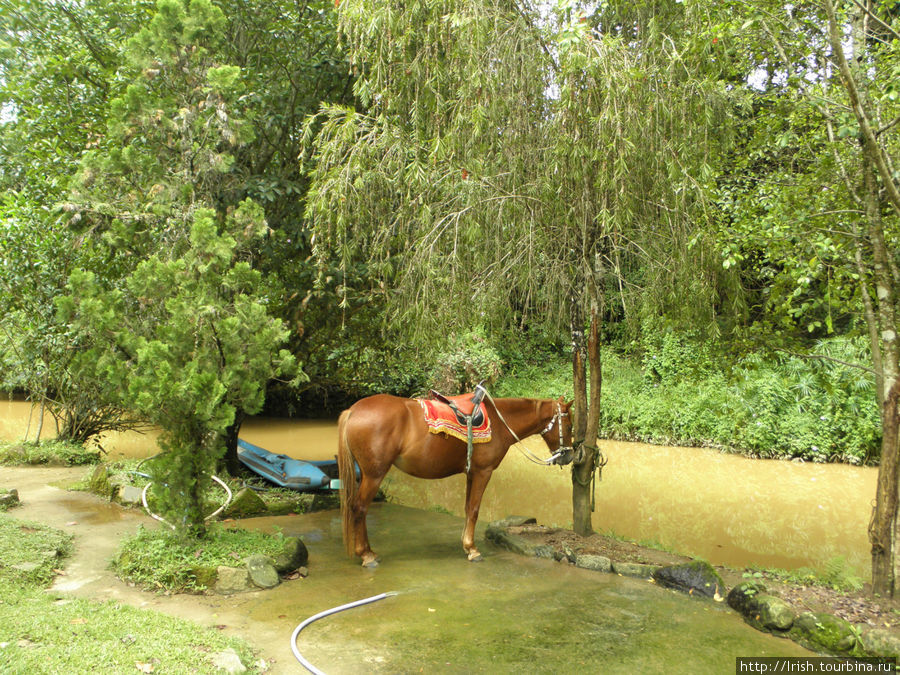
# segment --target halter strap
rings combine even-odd
[[[489,392],[483,386],[482,388],[486,396],[493,406],[496,413],[507,429],[515,439],[517,449],[531,462],[542,465],[552,465],[563,450],[561,417],[568,416],[568,413],[562,413],[560,405],[558,401],[556,402],[557,408],[557,412],[551,419],[547,427],[539,433],[543,434],[550,430],[555,422],[559,420],[560,447],[556,453],[547,459],[542,459],[520,446],[522,440],[513,430],[503,416]]]

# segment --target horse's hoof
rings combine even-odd
[[[378,567],[379,563],[377,560],[369,560],[371,561],[366,561],[362,563],[362,567],[369,569],[373,569]]]
[[[468,562],[483,562],[484,560],[482,554],[478,552],[468,554]]]

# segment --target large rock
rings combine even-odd
[[[235,518],[245,518],[268,513],[268,508],[265,503],[254,490],[245,487],[236,494],[233,499],[224,512],[224,517]]]
[[[215,586],[215,592],[226,595],[243,592],[255,589],[246,566],[238,568],[223,566],[217,567],[217,578]]]
[[[537,523],[536,518],[514,515],[510,515],[500,520],[491,522],[490,526],[499,528],[520,527],[526,525]]]
[[[281,582],[272,560],[268,556],[257,554],[247,558],[245,562],[249,576],[254,585],[263,589],[270,589],[275,587]]]
[[[779,633],[783,633],[791,628],[794,622],[795,614],[791,606],[780,598],[765,593],[765,586],[757,582],[742,582],[731,590],[727,598],[728,605],[743,615],[748,623],[758,629]]]
[[[791,633],[794,638],[798,641],[817,650],[823,649],[833,654],[849,654],[855,650],[859,651],[859,633],[850,623],[843,619],[826,613],[818,613],[804,612],[795,619]]]
[[[279,574],[287,574],[307,565],[308,561],[308,551],[303,541],[298,537],[286,537],[284,541],[283,552],[274,559],[275,567]]]
[[[687,563],[663,567],[653,572],[653,579],[662,586],[682,591],[691,594],[696,594],[721,600],[725,590],[724,583],[720,576],[708,562],[702,561],[693,561]]]

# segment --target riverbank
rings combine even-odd
[[[814,622],[821,625],[824,616],[837,617],[849,638],[847,650],[829,650],[833,654],[847,653],[900,657],[900,601],[872,597],[870,585],[852,581],[852,588],[830,585],[821,579],[778,570],[738,569],[720,565],[711,566],[723,581],[725,588],[715,594],[716,601],[724,601],[729,590],[728,603],[740,611],[744,609],[738,596],[748,588],[749,596],[765,594],[780,599],[774,603],[792,618],[785,626],[776,627],[752,611],[743,611],[750,625],[778,636],[797,638],[796,631],[791,632],[791,624],[804,614],[815,616]],[[654,580],[654,570],[693,563],[695,559],[597,533],[583,538],[570,530],[539,525],[531,519],[512,518],[490,525],[488,537],[510,549],[529,556],[550,557],[564,564],[590,564],[594,569]],[[818,650],[825,650],[822,644],[810,644],[806,645]]]

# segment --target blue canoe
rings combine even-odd
[[[275,454],[239,438],[237,452],[238,458],[247,468],[279,486],[300,491],[315,491],[340,489],[340,484],[336,460],[312,461],[298,460],[282,454]]]

